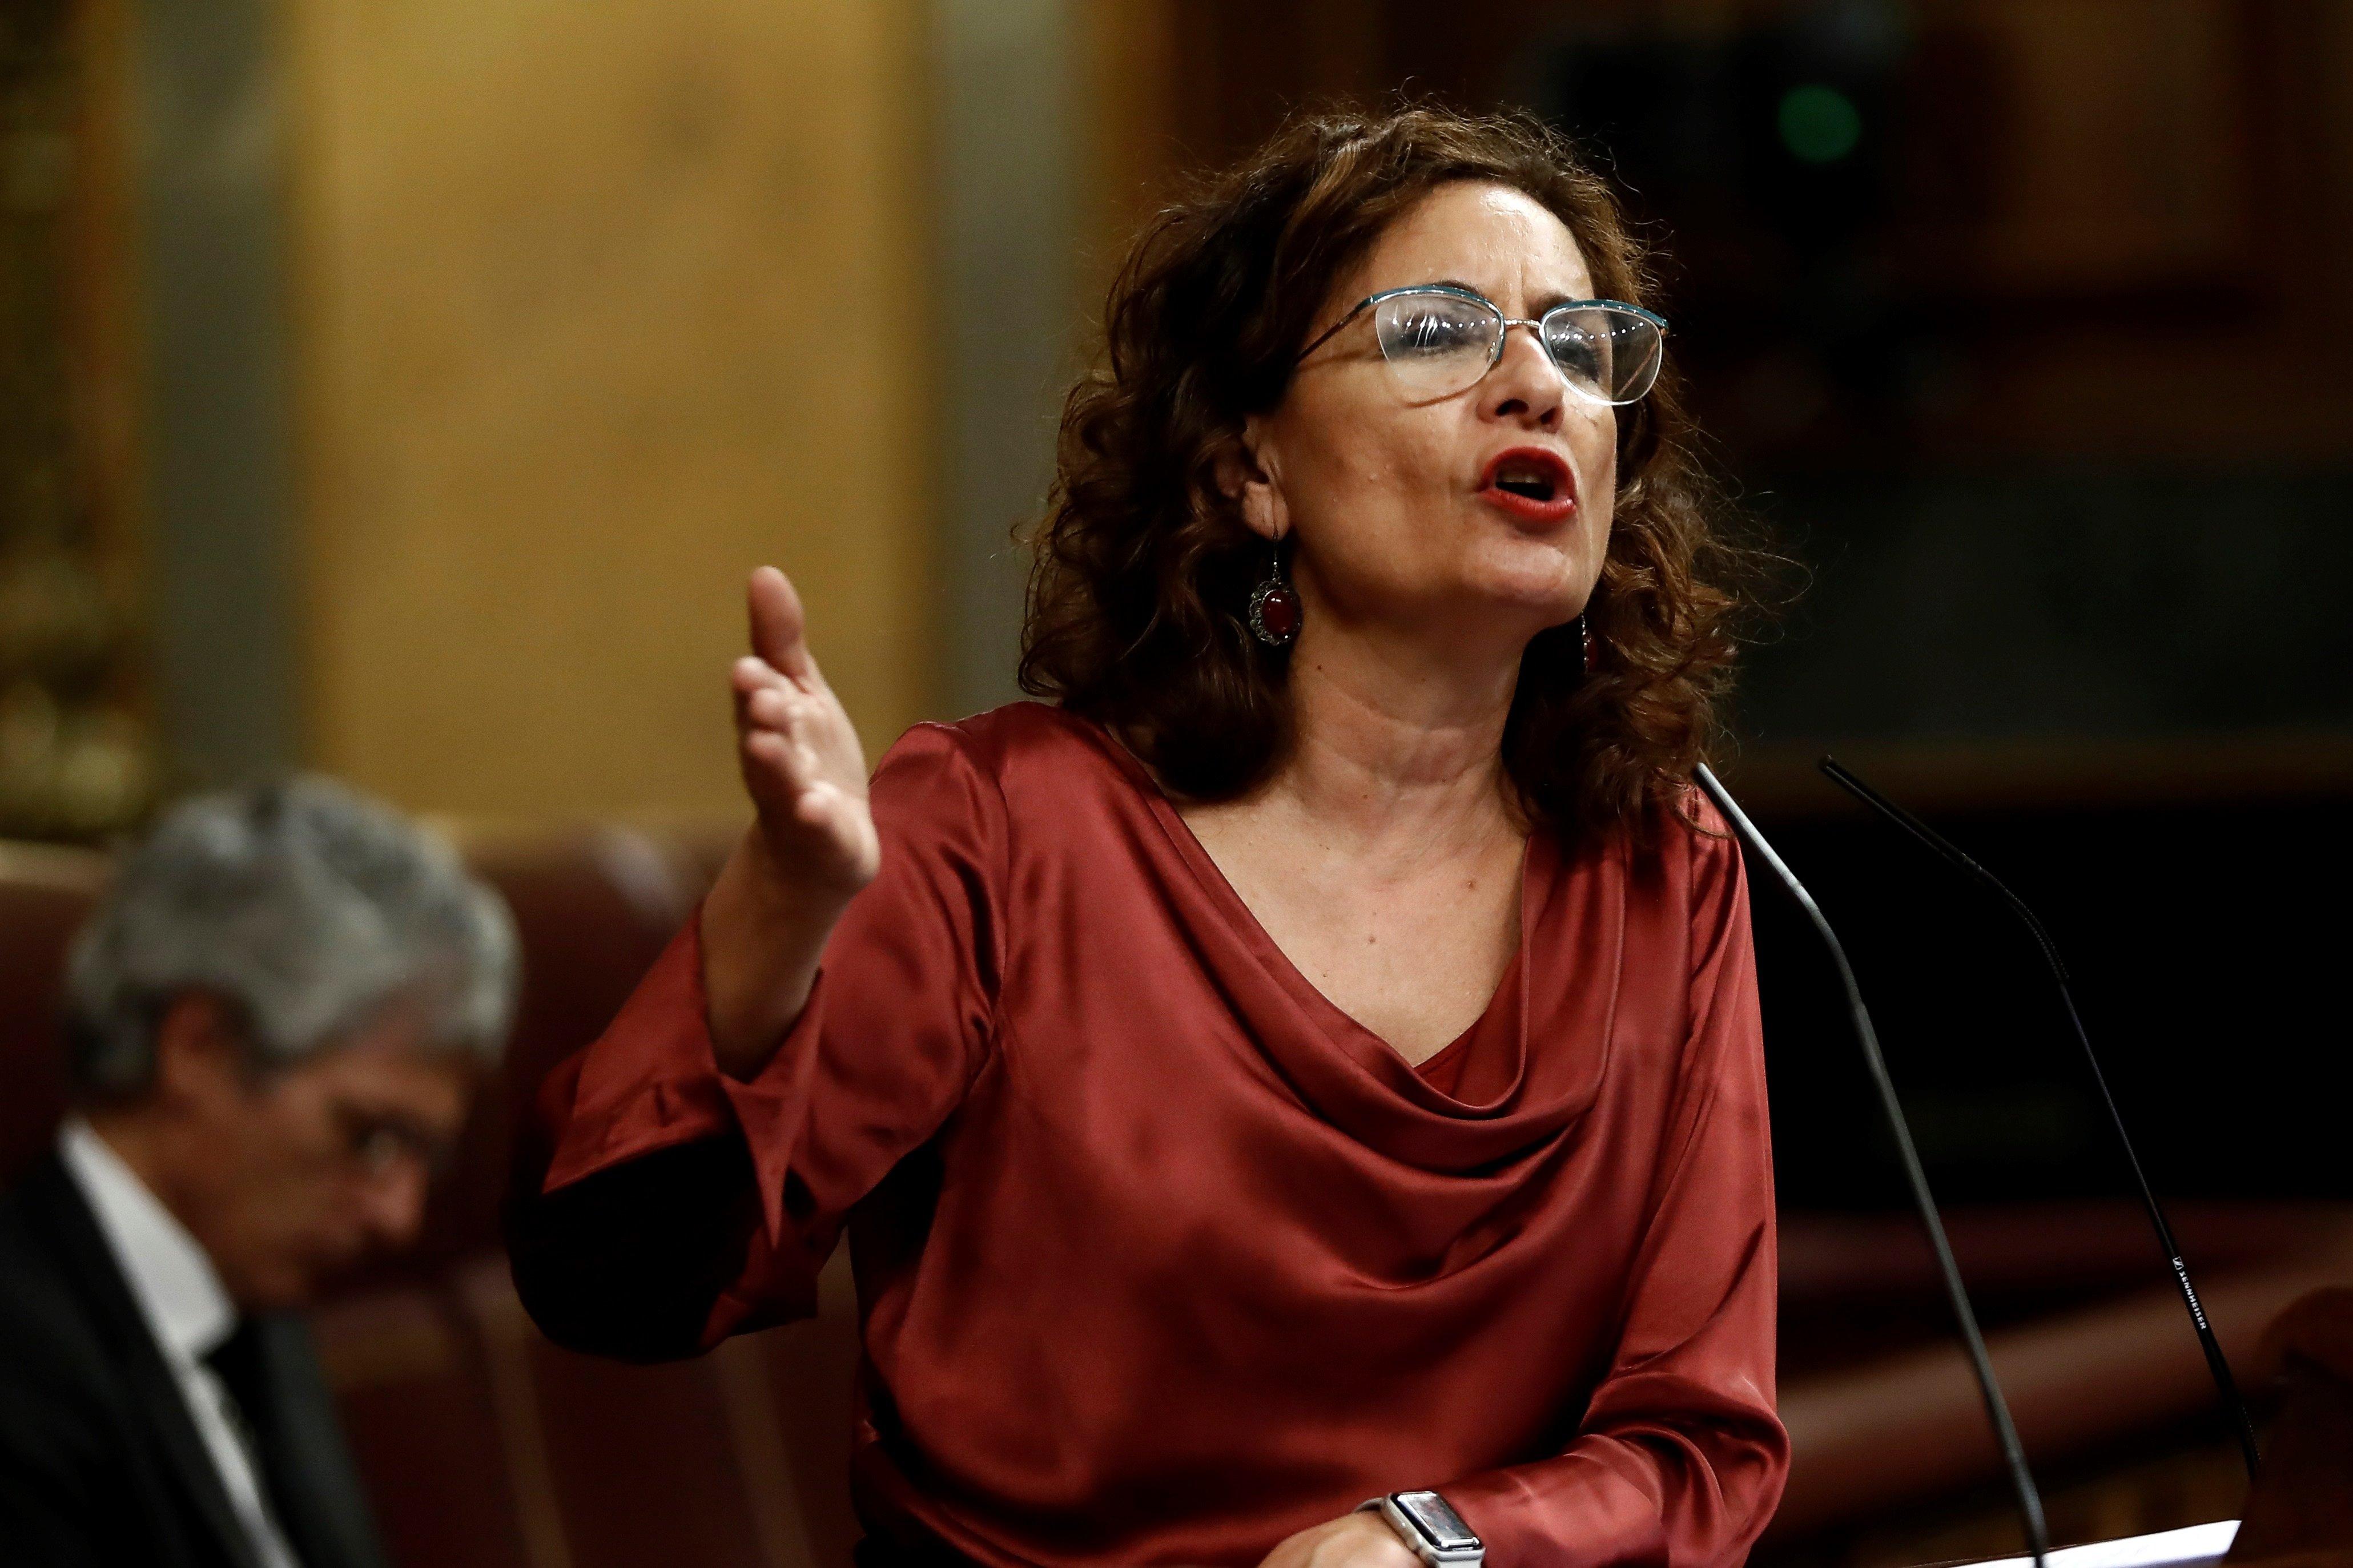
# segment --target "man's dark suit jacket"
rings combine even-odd
[[[0,1203],[0,1561],[25,1568],[132,1564],[156,1568],[256,1568],[257,1559],[184,1402],[184,1397],[79,1186],[53,1152]],[[383,1559],[306,1330],[290,1315],[257,1320],[273,1409],[247,1412],[280,1528],[306,1568],[380,1568]]]

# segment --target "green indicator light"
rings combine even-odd
[[[1831,163],[1852,153],[1862,137],[1862,115],[1852,100],[1834,88],[1820,84],[1807,84],[1789,90],[1781,100],[1777,120],[1781,138],[1791,153],[1805,163]]]

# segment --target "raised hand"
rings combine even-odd
[[[722,1069],[744,1079],[759,1072],[807,1004],[826,942],[852,897],[875,878],[880,863],[879,838],[869,809],[866,766],[856,732],[807,650],[800,599],[782,572],[765,566],[754,574],[747,590],[752,649],[731,670],[740,772],[757,815],[712,889],[699,917],[711,1042]]]
[[[871,880],[879,866],[879,843],[867,802],[867,773],[857,733],[807,647],[801,603],[787,577],[773,566],[754,573],[747,589],[751,651],[732,668],[739,766],[775,869],[787,884],[815,898],[849,896]]]

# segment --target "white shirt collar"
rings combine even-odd
[[[61,1158],[81,1188],[153,1332],[169,1360],[181,1364],[196,1363],[230,1336],[238,1314],[205,1251],[194,1237],[80,1115],[69,1116],[58,1138]]]

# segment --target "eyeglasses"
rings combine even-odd
[[[1662,364],[1666,320],[1635,305],[1603,300],[1567,301],[1549,310],[1538,320],[1508,319],[1497,306],[1472,290],[1444,284],[1428,284],[1375,293],[1363,300],[1300,353],[1301,362],[1366,311],[1370,310],[1381,353],[1396,384],[1409,401],[1430,401],[1454,395],[1477,384],[1500,359],[1507,330],[1514,325],[1532,329],[1573,394],[1610,405],[1632,405],[1652,389]]]

